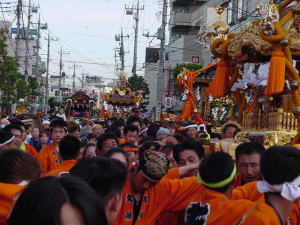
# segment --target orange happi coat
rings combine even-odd
[[[71,169],[76,163],[78,161],[74,160],[64,160],[61,165],[60,165],[55,169],[47,173],[46,176],[58,176],[62,173],[68,173]]]
[[[25,144],[25,148],[27,153],[29,153],[32,157],[37,158],[38,157],[38,153],[35,149],[35,148],[28,144]]]
[[[42,148],[38,155],[38,158],[37,158],[43,171],[43,173],[46,173],[57,168],[61,163],[61,160],[59,154],[58,147],[54,144],[49,144]]]
[[[204,187],[202,193],[199,193],[200,196],[199,203],[204,204],[211,209],[207,212],[206,225],[233,225],[240,221],[240,218],[246,213],[249,208],[253,206],[253,202],[244,199],[238,200],[234,200],[228,199],[225,195],[221,193]]]
[[[179,180],[177,179],[173,180],[165,178],[163,178],[157,185],[151,188],[144,192],[142,199],[142,203],[138,218],[135,225],[154,225],[161,214],[165,212],[172,212],[185,209],[187,205],[201,193],[203,186],[197,183],[195,178],[187,178]],[[115,221],[114,225],[131,225],[133,222],[133,206],[134,208],[133,194],[130,183],[130,181],[128,181],[123,191],[123,195],[122,199],[123,203],[120,211]]]
[[[264,196],[262,196],[255,204],[244,216],[239,224],[242,225],[282,225],[278,216],[274,208],[267,204]]]
[[[0,183],[0,225],[5,224],[6,224],[7,220],[7,218],[13,206],[14,200],[17,195],[24,189],[24,187],[16,184]]]

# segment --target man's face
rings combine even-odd
[[[134,145],[138,144],[135,142],[138,142],[138,135],[137,131],[128,131],[126,135],[125,136],[126,142]]]
[[[104,133],[104,129],[100,126],[97,126],[93,128],[93,132],[96,136],[97,137],[103,134]]]
[[[112,148],[117,147],[117,145],[118,145],[116,140],[114,139],[108,139],[104,141],[102,145],[102,152],[104,153],[111,149]]]
[[[12,146],[13,144],[15,148],[19,148],[21,144],[22,140],[22,132],[20,130],[16,129],[12,129],[11,132],[15,137],[12,143]]]
[[[54,143],[58,144],[66,134],[66,132],[64,128],[60,127],[54,127],[52,130],[52,139]]]
[[[33,128],[32,133],[32,137],[36,139],[40,138],[39,137],[39,129],[37,128]]]
[[[192,139],[195,139],[197,135],[197,129],[193,127],[192,128],[188,128],[186,132],[187,136]]]
[[[256,153],[253,153],[249,155],[243,154],[245,155],[240,155],[237,161],[237,167],[238,171],[241,175],[243,184],[250,182],[259,180],[261,179],[260,170],[260,154]]]
[[[199,157],[196,153],[195,150],[191,149],[187,149],[183,151],[179,154],[179,161],[178,166],[187,166],[195,163],[200,162],[200,158]],[[196,169],[194,170],[189,172],[186,176],[187,177],[194,176],[196,175],[198,170]]]
[[[225,131],[222,138],[224,139],[229,138],[234,138],[234,135],[236,131],[236,128],[234,127],[228,127]]]
[[[171,169],[172,168],[176,168],[177,167],[177,163],[174,158],[173,156],[173,152],[172,152],[168,155],[167,155],[169,162],[170,160],[169,168]]]
[[[153,180],[146,176],[142,170],[139,170],[135,175],[133,180],[133,187],[135,192],[143,192],[156,185],[158,182]]]
[[[137,153],[132,151],[128,152],[126,152],[127,157],[129,162],[129,164],[133,162],[136,162],[138,160]]]
[[[79,139],[81,135],[79,130],[76,130],[70,134],[78,138]]]
[[[62,114],[60,115],[64,114],[64,109],[59,109],[58,113],[59,111],[59,114]]]

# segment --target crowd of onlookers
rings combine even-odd
[[[40,127],[17,120],[7,121],[0,131],[0,225],[7,224],[12,225],[25,224],[38,225],[43,224],[84,225],[116,224],[123,225],[159,225],[250,224],[298,224],[300,189],[300,151],[293,147],[276,146],[266,150],[262,144],[248,141],[238,145],[233,156],[225,151],[205,150],[202,145],[211,138],[231,141],[240,130],[239,125],[233,122],[225,123],[220,134],[211,133],[208,126],[194,124],[187,121],[179,123],[169,121],[162,123],[141,118],[137,109],[126,120],[113,118],[103,120],[78,118],[66,118],[62,109],[52,120],[42,120]]]

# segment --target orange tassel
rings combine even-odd
[[[212,97],[216,97],[217,98],[225,96],[225,90],[228,84],[229,76],[230,69],[229,64],[227,61],[220,61],[217,65],[216,75],[215,76],[209,87],[206,89],[207,93],[211,95]]]
[[[252,103],[247,107],[246,112],[247,113],[252,113],[254,108],[254,103]]]
[[[285,76],[285,57],[284,53],[280,50],[279,49],[275,49],[272,53],[272,57],[271,59],[268,77],[268,80],[267,85],[265,89],[265,95],[270,95],[280,93],[282,92],[284,88]]]

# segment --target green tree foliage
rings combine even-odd
[[[200,65],[192,63],[185,63],[181,64],[177,64],[175,68],[173,70],[173,74],[175,82],[177,80],[177,76],[181,73],[183,68],[189,69],[190,71],[194,71],[198,70],[202,68],[202,65]]]
[[[37,95],[36,90],[38,86],[35,78],[28,77],[28,83],[26,83],[24,75],[23,75],[18,72],[18,66],[16,62],[13,57],[9,57],[6,49],[7,31],[3,29],[0,29],[0,78],[1,106],[9,108],[12,104],[17,102],[19,98],[24,98],[30,95],[33,97]]]
[[[149,103],[149,97],[150,91],[148,85],[145,80],[142,76],[132,75],[134,76],[129,77],[127,81],[127,87],[128,87],[133,91],[142,91],[142,95],[141,108],[142,111],[146,111],[146,107]]]

